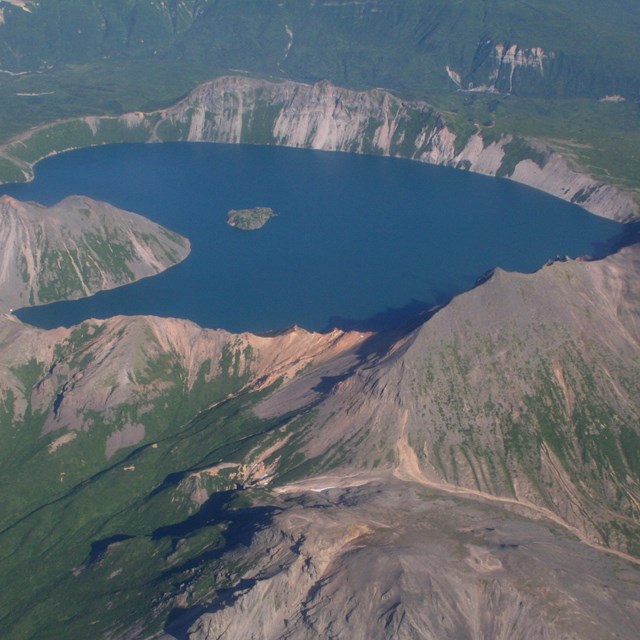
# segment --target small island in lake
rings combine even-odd
[[[264,226],[270,218],[278,215],[273,209],[266,207],[257,207],[249,209],[230,210],[227,215],[227,224],[233,227],[243,230],[255,230]]]

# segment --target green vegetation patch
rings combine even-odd
[[[230,210],[227,215],[227,223],[229,226],[243,230],[256,230],[262,227],[273,217],[278,215],[273,209],[266,207],[257,207],[249,209]]]
[[[58,432],[41,437],[42,418],[27,411],[24,420],[14,424],[15,394],[4,394],[0,407],[0,427],[7,436],[0,476],[0,482],[7,490],[3,498],[0,540],[10,560],[1,566],[0,579],[18,574],[18,582],[0,596],[0,614],[6,637],[80,638],[90,626],[97,636],[127,628],[142,620],[149,631],[160,630],[176,596],[186,590],[195,603],[217,585],[215,575],[221,571],[221,550],[241,539],[250,540],[251,531],[262,519],[261,510],[253,514],[253,500],[248,493],[243,505],[223,496],[215,509],[217,491],[234,493],[236,482],[234,465],[211,477],[206,470],[222,463],[240,463],[266,438],[272,441],[283,421],[256,419],[252,407],[271,390],[234,397],[232,393],[245,385],[253,352],[231,343],[217,363],[206,361],[198,373],[191,393],[186,388],[187,375],[169,355],[149,360],[144,375],[152,392],[161,394],[119,406],[111,412],[85,412],[80,421],[87,427],[53,451],[48,446],[63,434]],[[69,357],[81,366],[102,326],[84,322],[54,353],[59,371]],[[105,438],[128,423],[143,423],[146,437],[137,447],[118,450],[108,461],[105,457]],[[46,373],[45,365],[32,360],[14,371],[23,384],[27,398]],[[203,505],[210,495],[212,507]]]
[[[71,120],[50,125],[36,131],[18,142],[14,143],[8,147],[8,152],[18,159],[28,163],[34,163],[40,159],[63,150],[79,147],[90,146],[94,140],[94,135],[88,123],[83,120]]]
[[[528,142],[524,139],[517,137],[510,142],[503,146],[504,154],[502,163],[496,173],[497,177],[505,177],[513,175],[517,165],[524,160],[532,160],[539,168],[543,168],[546,163],[549,154],[536,149]]]
[[[547,99],[509,95],[473,93],[430,94],[429,101],[442,111],[457,135],[465,138],[479,130],[486,146],[508,135],[518,138],[530,138],[540,140],[552,150],[561,153],[573,168],[590,173],[595,179],[624,188],[640,191],[640,160],[637,152],[640,147],[640,110],[636,101],[614,102],[602,102],[596,99],[576,98],[551,98]],[[523,149],[519,153],[517,147],[512,150],[514,160],[526,150],[525,157],[537,161],[530,151]]]
[[[275,144],[277,141],[274,136],[273,131],[276,120],[282,109],[282,105],[276,104],[270,104],[265,100],[257,99],[253,110],[243,112],[242,117],[243,121],[242,126],[242,138],[241,142],[247,144]]]

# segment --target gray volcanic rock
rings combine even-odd
[[[0,400],[8,394],[12,395],[12,415],[15,423],[24,419],[27,408],[42,416],[42,434],[62,430],[87,431],[96,423],[110,426],[105,447],[109,458],[117,449],[137,443],[141,436],[130,442],[131,433],[144,434],[142,426],[155,403],[162,401],[162,408],[169,409],[169,397],[180,396],[188,409],[185,418],[190,418],[212,402],[216,381],[221,377],[234,379],[236,384],[229,391],[267,387],[278,380],[287,381],[312,362],[318,366],[356,348],[366,336],[337,330],[326,334],[313,333],[296,328],[272,338],[243,334],[235,335],[223,330],[202,329],[190,321],[164,318],[119,316],[105,320],[90,320],[76,327],[45,331],[22,324],[10,317],[0,317]],[[26,385],[20,372],[28,367],[31,371],[30,384]],[[55,452],[68,441],[63,434],[61,443],[53,447]]]
[[[120,210],[110,205],[79,196],[70,197],[49,208],[30,202],[20,202],[8,196],[1,196],[0,201],[0,243],[3,249],[0,265],[0,311],[65,299],[77,298],[128,283],[160,272],[185,258],[191,249],[188,240],[138,215]]]
[[[242,567],[236,585],[201,609],[195,620],[177,618],[162,637],[195,640],[259,640],[333,638],[413,640],[417,639],[574,640],[634,639],[640,620],[640,570],[586,547],[543,522],[534,522],[508,514],[501,508],[388,480],[358,488],[329,490],[308,494],[289,494],[272,526],[256,536],[251,547],[228,555],[227,562]]]

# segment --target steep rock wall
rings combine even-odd
[[[464,141],[449,127],[444,116],[424,102],[405,101],[382,89],[358,91],[337,87],[326,81],[311,85],[288,81],[276,82],[234,76],[219,78],[200,86],[175,106],[157,112],[127,114],[120,117],[93,117],[56,123],[30,132],[0,149],[0,156],[18,165],[27,179],[31,177],[33,164],[42,158],[71,148],[114,142],[204,141],[229,143],[274,144],[292,147],[374,154],[405,158],[510,178],[578,204],[592,213],[625,221],[638,215],[639,210],[631,195],[594,179],[586,173],[571,169],[563,157],[535,141],[520,140],[513,146],[511,135],[486,144],[479,132]]]
[[[422,162],[466,169],[488,175],[503,175],[566,200],[578,203],[590,212],[610,218],[627,219],[637,213],[637,207],[629,195],[593,179],[589,175],[572,170],[559,154],[544,149],[545,162],[540,167],[538,144],[530,145],[532,158],[506,158],[505,146],[513,140],[509,135],[486,145],[480,134],[474,134],[463,146],[442,115],[426,103],[405,101],[381,89],[361,92],[340,88],[326,82],[309,85],[290,82],[275,83],[229,76],[203,85],[175,107],[163,111],[153,130],[157,139],[162,139],[162,130],[188,131],[186,139],[196,141],[267,143],[293,147],[375,154],[408,158]]]

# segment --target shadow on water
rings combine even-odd
[[[413,322],[417,319],[425,316],[434,305],[416,300],[412,300],[411,302],[399,308],[390,308],[376,314],[368,318],[354,320],[349,318],[338,316],[334,316],[330,317],[328,322],[322,331],[327,332],[335,328],[347,331],[377,332],[395,329]]]
[[[431,302],[424,302],[414,299],[404,306],[396,308],[389,308],[370,317],[356,320],[339,316],[332,316],[322,331],[327,332],[335,328],[347,331],[378,332],[395,332],[410,331],[426,321],[439,309],[447,304],[463,291],[446,291],[441,289],[435,293]],[[590,253],[584,256],[583,260],[599,260],[616,253],[624,248],[640,242],[640,221],[633,221],[624,224],[621,232],[608,240],[601,242],[594,242]],[[495,271],[491,269],[478,277],[472,288],[479,286],[489,280]],[[558,255],[557,260],[564,259]]]
[[[434,311],[446,304],[454,297],[455,292],[442,290],[433,295],[432,302],[425,302],[414,299],[401,307],[387,309],[367,318],[356,320],[340,316],[331,316],[322,331],[328,332],[335,328],[347,331],[380,332],[415,328],[428,319]]]
[[[342,318],[333,318],[331,327],[349,331],[372,332],[370,336],[360,345],[356,353],[357,357],[356,361],[342,373],[334,376],[323,376],[318,384],[312,390],[323,396],[331,393],[339,383],[349,378],[361,368],[363,364],[388,356],[393,346],[398,344],[415,330],[426,322],[452,298],[443,296],[444,303],[435,305],[414,301],[400,308],[390,309],[371,318],[359,321],[352,321]],[[403,353],[401,348],[396,355]]]
[[[617,236],[613,238],[607,243],[599,243],[597,246],[599,250],[603,251],[602,257],[615,253],[624,248],[635,244],[640,243],[640,221],[633,221],[625,224],[622,232]]]
[[[232,502],[239,492],[234,489],[213,494],[201,507],[198,512],[181,522],[158,528],[150,535],[154,541],[170,537],[174,550],[180,539],[188,537],[202,528],[222,523],[228,524],[223,534],[226,541],[222,546],[202,553],[163,573],[160,579],[166,579],[193,569],[211,560],[216,560],[239,547],[249,547],[256,533],[270,524],[273,516],[280,510],[274,507],[248,507],[232,508]],[[169,614],[164,631],[178,640],[188,640],[188,630],[195,620],[204,613],[222,608],[232,601],[234,594],[251,587],[255,581],[251,580],[242,580],[233,589],[218,590],[214,601],[208,605],[199,605],[187,608],[174,607]]]
[[[323,377],[313,390],[324,395],[331,393],[339,383],[351,377],[362,364],[372,356],[386,356],[390,347],[409,335],[413,331],[425,323],[452,300],[458,293],[451,294],[440,291],[437,295],[437,303],[425,303],[415,299],[402,307],[388,309],[369,318],[354,320],[337,316],[332,317],[323,331],[330,331],[335,328],[347,331],[373,332],[372,336],[363,343],[358,351],[358,362],[340,375]],[[591,254],[582,258],[586,260],[599,260],[616,253],[626,247],[640,243],[640,221],[626,223],[622,232],[605,242],[594,243]],[[471,289],[479,287],[491,279],[496,270],[490,269],[478,277]],[[567,259],[558,256],[557,260],[563,261]]]

